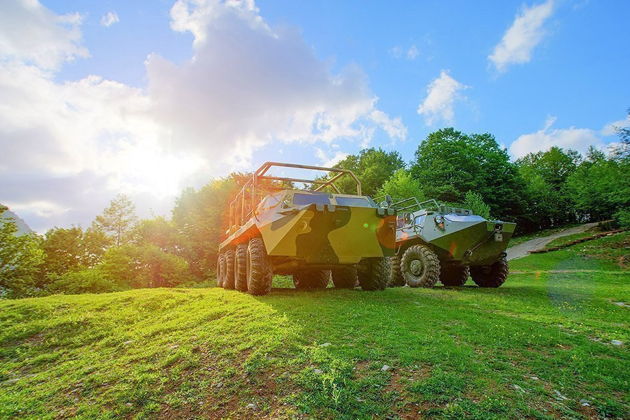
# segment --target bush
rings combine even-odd
[[[48,290],[52,293],[76,294],[85,293],[106,293],[121,290],[121,288],[113,282],[108,279],[99,269],[86,269],[81,271],[66,273],[55,278],[52,283],[48,286]]]
[[[622,209],[624,210],[620,210],[614,214],[614,218],[621,228],[626,229],[630,229],[630,210],[626,209]]]
[[[478,215],[487,219],[491,218],[490,217],[490,206],[484,202],[482,197],[479,193],[471,191],[467,191],[465,195],[464,207],[473,211],[473,214]]]

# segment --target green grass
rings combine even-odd
[[[400,288],[369,292],[328,289],[316,292],[298,292],[293,289],[277,289],[263,298],[221,289],[155,289],[96,295],[56,296],[0,302],[0,418],[50,418],[76,416],[80,418],[165,417],[373,418],[433,416],[439,418],[626,418],[630,417],[629,309],[613,302],[630,302],[629,273],[618,267],[618,256],[627,251],[628,234],[597,240],[556,252],[530,256],[512,263],[514,273],[500,289],[481,289],[476,287],[420,289]],[[288,278],[278,278],[277,286],[288,287]],[[621,340],[622,346],[612,345],[610,340]]]
[[[591,231],[582,232],[569,235],[555,239],[548,243],[544,248],[552,248],[558,246],[562,246],[572,241],[592,236],[597,234]]]

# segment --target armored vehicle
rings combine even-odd
[[[336,288],[354,288],[357,283],[365,290],[381,290],[386,287],[389,276],[389,266],[386,257],[394,255],[396,218],[394,208],[381,208],[369,197],[361,195],[361,183],[350,170],[272,162],[267,162],[260,167],[244,185],[229,206],[229,227],[219,247],[217,278],[218,285],[228,289],[235,289],[257,295],[267,294],[271,289],[273,274],[292,275],[295,287],[299,289],[326,288],[331,278]],[[272,176],[269,171],[273,168],[293,168],[293,170],[326,172],[328,176],[312,179],[306,179]],[[343,178],[351,180],[356,186],[356,194],[341,194],[336,182]],[[300,190],[293,188],[294,182],[312,186],[313,190]]]
[[[444,286],[463,286],[469,276],[479,287],[500,287],[505,281],[508,274],[508,267],[505,250],[516,227],[515,223],[487,220],[480,216],[473,214],[471,210],[441,205],[435,200],[420,202],[414,196],[390,205],[397,210],[396,255],[390,259],[390,286],[398,286],[406,284],[412,287],[433,287],[439,279]]]

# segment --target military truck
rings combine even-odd
[[[463,286],[469,277],[480,287],[500,287],[508,277],[508,265],[505,251],[517,224],[495,220],[491,221],[473,214],[472,210],[442,205],[435,200],[420,202],[416,197],[411,197],[389,205],[397,210],[396,255],[390,258],[390,286],[432,287],[439,281],[446,286]]]
[[[262,295],[270,293],[273,274],[291,275],[296,289],[317,289],[327,287],[331,279],[336,288],[353,288],[358,284],[365,290],[384,290],[389,277],[389,266],[386,257],[394,255],[396,218],[394,207],[382,208],[369,197],[361,195],[361,183],[350,170],[273,162],[266,162],[252,175],[229,205],[228,226],[224,240],[220,243],[217,267],[217,284],[222,287]],[[326,176],[309,179],[271,175],[270,169],[289,168],[293,170],[325,172]],[[356,185],[356,194],[341,194],[337,184],[341,179],[347,179]],[[296,183],[310,185],[312,190],[299,190],[288,186]]]

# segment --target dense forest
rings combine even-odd
[[[379,198],[387,194],[395,199],[415,196],[421,199],[431,198],[469,208],[484,216],[517,222],[520,234],[573,223],[613,219],[621,226],[630,228],[630,129],[618,128],[620,141],[606,153],[592,147],[584,157],[575,151],[554,147],[544,152],[532,153],[514,162],[491,134],[464,134],[449,127],[432,133],[419,144],[413,160],[407,164],[398,152],[372,148],[366,149],[341,161],[335,166],[352,170],[362,182],[364,194]],[[225,207],[247,174],[234,173],[224,178],[216,179],[199,189],[188,188],[178,197],[170,219],[162,217],[140,220],[135,216],[134,204],[124,195],[117,196],[90,227],[52,228],[42,236],[36,234],[16,235],[16,225],[8,221],[0,222],[0,297],[17,297],[59,293],[103,292],[145,287],[202,286],[213,280],[218,243],[225,228]],[[352,185],[340,185],[345,192],[352,192]]]

